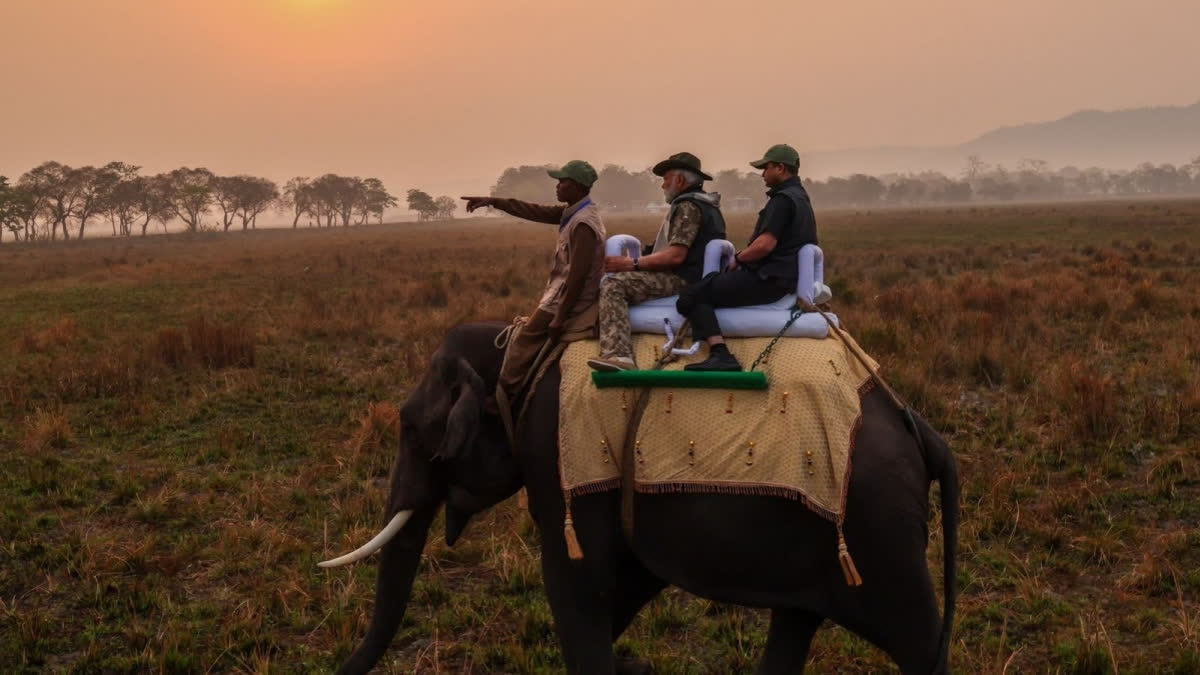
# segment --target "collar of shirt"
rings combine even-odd
[[[773,197],[784,189],[793,185],[799,185],[801,180],[796,176],[794,176],[774,186],[767,191],[767,195]]]
[[[580,210],[592,203],[590,196],[572,205],[569,206],[564,209],[559,228],[561,230],[569,221],[572,216]]]

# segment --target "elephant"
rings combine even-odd
[[[955,461],[949,447],[925,421],[915,416],[915,428],[908,426],[894,402],[877,388],[864,396],[845,511],[844,533],[864,584],[849,587],[838,562],[835,526],[798,502],[780,497],[697,494],[635,494],[633,535],[627,540],[621,526],[620,494],[612,492],[573,498],[571,508],[583,559],[569,558],[564,534],[565,504],[559,481],[557,436],[559,373],[553,367],[531,394],[526,423],[513,453],[498,415],[485,413],[484,401],[495,385],[503,354],[492,342],[504,324],[483,321],[452,327],[431,359],[427,371],[401,408],[401,441],[391,473],[386,527],[364,547],[321,566],[348,564],[380,551],[373,617],[365,637],[338,672],[366,673],[381,659],[402,620],[428,532],[440,507],[445,506],[445,541],[452,546],[473,516],[526,488],[529,511],[541,536],[544,585],[567,671],[572,674],[615,673],[628,664],[614,660],[613,643],[646,603],[670,584],[709,600],[771,610],[769,631],[758,673],[801,673],[816,629],[826,618],[865,638],[888,654],[903,673],[946,673],[954,611],[959,488]],[[944,551],[941,619],[926,556],[929,516],[928,492],[932,479],[940,481]]]

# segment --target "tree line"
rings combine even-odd
[[[0,239],[7,231],[18,241],[31,241],[82,238],[92,224],[108,223],[114,236],[131,236],[135,231],[144,236],[157,223],[165,233],[169,222],[179,221],[189,233],[212,228],[227,232],[237,223],[243,230],[256,229],[257,217],[270,209],[290,214],[295,229],[303,217],[311,225],[328,227],[367,223],[372,218],[382,223],[384,211],[399,204],[379,179],[341,176],[331,173],[312,179],[303,176],[290,179],[282,188],[269,179],[246,175],[220,176],[205,168],[184,167],[153,175],[142,175],[140,167],[116,161],[102,166],[72,167],[52,160],[29,170],[13,183],[0,175]],[[220,220],[205,222],[208,216],[217,215]]]
[[[1145,195],[1160,196],[1200,195],[1200,157],[1183,166],[1145,163],[1131,170],[1113,170],[1068,166],[1053,171],[1043,159],[1023,159],[1011,170],[1000,164],[991,165],[972,154],[960,174],[953,177],[934,171],[874,176],[861,173],[823,180],[803,179],[815,206],[826,208],[876,206],[902,206],[993,201],[1079,199]],[[619,165],[606,165],[599,173],[599,178],[592,191],[592,199],[609,211],[635,211],[662,208],[661,178],[647,170],[632,172]],[[547,166],[523,166],[506,168],[491,189],[491,195],[544,203],[554,203],[554,183],[546,178]],[[758,209],[766,202],[763,184],[759,173],[730,169],[714,173],[714,180],[706,184],[706,190],[720,193],[725,210]]]
[[[258,216],[271,209],[289,214],[293,229],[305,218],[310,226],[327,227],[382,222],[385,211],[400,204],[379,179],[341,176],[331,173],[316,178],[294,177],[281,187],[269,179],[245,175],[220,176],[207,169],[182,167],[165,173],[144,176],[138,166],[116,161],[99,167],[73,167],[50,160],[30,170],[13,182],[0,175],[0,242],[8,231],[17,242],[82,238],[91,224],[108,223],[114,236],[146,235],[155,223],[166,233],[168,224],[177,221],[190,233],[206,229],[255,229]],[[1128,196],[1173,196],[1200,195],[1200,157],[1182,165],[1144,163],[1131,170],[1065,167],[1054,170],[1042,159],[1023,159],[1013,169],[986,163],[978,155],[970,155],[958,177],[932,171],[874,176],[863,174],[804,181],[815,205],[821,208],[918,205],[994,201],[1080,199]],[[612,163],[602,168],[591,197],[606,210],[630,212],[662,209],[661,179],[647,169],[634,172]],[[549,166],[527,165],[504,169],[490,194],[543,203],[555,203],[554,186],[545,174]],[[764,188],[758,173],[729,169],[716,173],[706,189],[721,193],[726,210],[757,209],[765,202]],[[411,188],[406,194],[407,207],[422,221],[453,218],[457,200]],[[214,214],[220,218],[210,224],[204,219]]]

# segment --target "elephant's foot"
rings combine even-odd
[[[616,675],[649,675],[652,671],[651,666],[649,662],[631,657],[616,657],[615,662],[615,671]]]

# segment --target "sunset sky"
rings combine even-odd
[[[328,172],[381,177],[396,195],[413,186],[441,195],[486,191],[503,167],[524,163],[556,163],[575,157],[641,168],[670,153],[690,149],[713,168],[740,167],[771,143],[787,141],[803,151],[874,145],[957,144],[996,126],[1052,119],[1085,107],[1106,109],[1192,103],[1200,98],[1200,1],[1187,0],[853,0],[843,3],[788,1],[596,2],[527,0],[432,2],[405,0],[0,0],[0,54],[5,80],[0,107],[0,173],[14,177],[47,158],[77,165],[123,159],[155,172],[185,165],[285,179]]]

